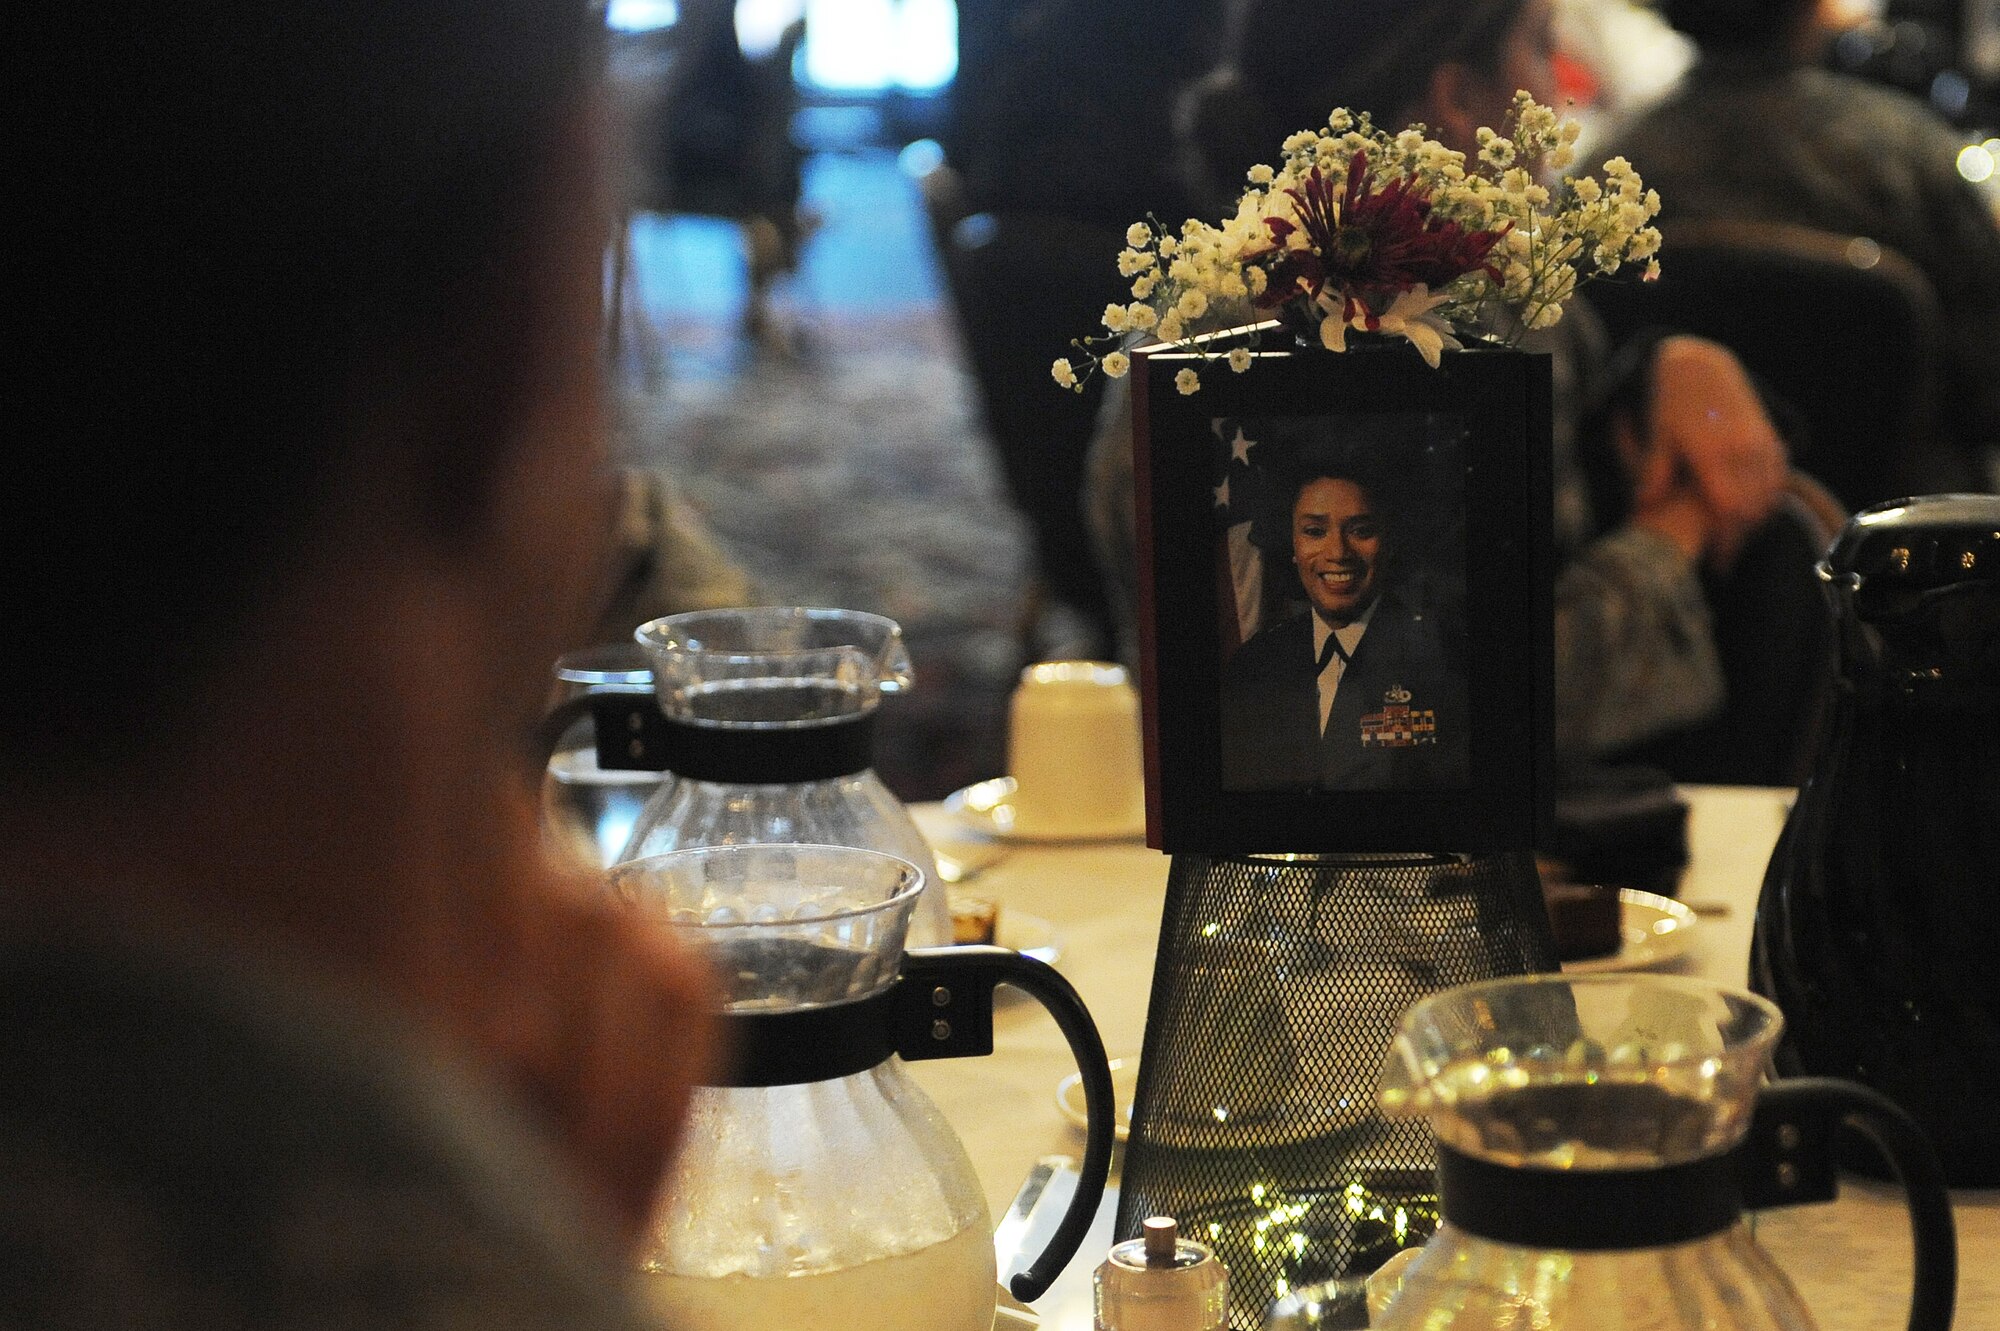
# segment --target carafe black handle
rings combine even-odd
[[[1840,1079],[1803,1077],[1778,1080],[1760,1090],[1750,1131],[1737,1151],[1738,1182],[1745,1204],[1752,1209],[1834,1199],[1839,1169],[1834,1131],[1842,1124],[1872,1140],[1904,1187],[1912,1228],[1914,1263],[1909,1331],[1949,1331],[1955,1305],[1957,1260],[1954,1220],[1940,1160],[1916,1121],[1894,1101],[1867,1087]]]
[[[1099,1034],[1079,995],[1063,976],[1045,963],[998,946],[910,949],[905,956],[894,1015],[896,1051],[906,1060],[990,1055],[993,1045],[992,1026],[993,988],[1008,983],[1035,998],[1051,1014],[1067,1040],[1081,1074],[1087,1118],[1087,1136],[1080,1177],[1066,1211],[1045,1249],[1022,1271],[1007,1281],[1010,1292],[1025,1303],[1040,1298],[1074,1256],[1101,1204],[1114,1146],[1115,1106],[1107,1056]]]
[[[537,729],[538,771],[547,767],[564,735],[579,721],[590,720],[600,770],[664,771],[668,763],[661,752],[660,732],[665,723],[651,688],[613,685],[598,687],[558,703],[545,714]]]

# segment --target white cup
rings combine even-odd
[[[1144,794],[1138,696],[1124,667],[1113,663],[1075,660],[1038,663],[1024,668],[1010,705],[1009,772],[1016,784],[1011,800],[1014,832],[1029,837],[1135,836],[1144,826]]]

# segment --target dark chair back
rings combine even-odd
[[[982,418],[1014,500],[1029,522],[1035,541],[1039,578],[1047,594],[1084,614],[1108,636],[1109,614],[1103,583],[1082,512],[1083,464],[1103,395],[1101,375],[1081,394],[1062,391],[1051,379],[1050,365],[1058,356],[1076,356],[1069,339],[1103,332],[1100,321],[1107,303],[1129,298],[1115,262],[1124,242],[1123,230],[1056,214],[1024,212],[968,212],[966,189],[949,164],[924,172],[919,181],[957,327],[975,385]]]
[[[1902,256],[1869,240],[1778,223],[1682,223],[1667,230],[1657,282],[1603,281],[1590,287],[1589,301],[1618,339],[1648,325],[1705,335],[1731,348],[1759,379],[1799,411],[1808,434],[1796,465],[1826,485],[1848,509],[1933,489],[1952,488],[1947,453],[1938,433],[1938,362],[1942,326],[1936,296],[1922,274]]]

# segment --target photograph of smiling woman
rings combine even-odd
[[[1470,718],[1465,671],[1462,422],[1431,413],[1239,423],[1234,429],[1246,467],[1242,488],[1257,496],[1248,530],[1229,542],[1239,604],[1237,623],[1254,627],[1239,647],[1225,638],[1221,648],[1222,789],[1229,791],[1439,789],[1467,784]]]

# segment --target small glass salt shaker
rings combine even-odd
[[[1228,1331],[1228,1279],[1226,1269],[1207,1246],[1181,1237],[1176,1219],[1157,1215],[1142,1222],[1142,1237],[1115,1245],[1094,1274],[1094,1331]]]

